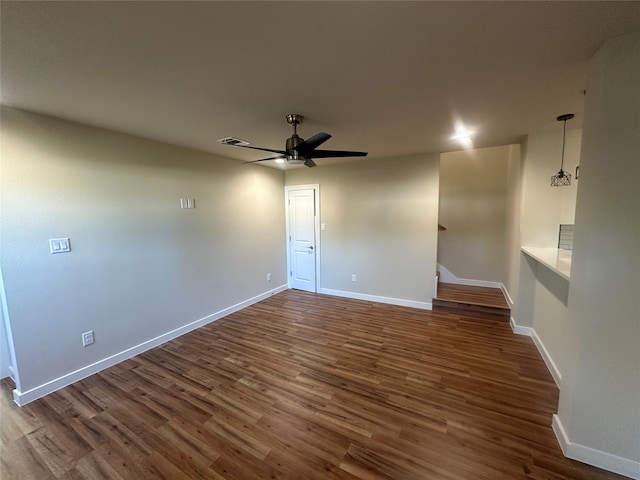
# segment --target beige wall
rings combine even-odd
[[[13,362],[11,356],[6,327],[2,305],[0,305],[0,379],[12,376]],[[0,295],[3,295],[2,282],[0,278]],[[5,302],[0,299],[3,305]]]
[[[565,187],[550,187],[550,177],[559,170],[562,150],[562,123],[558,121],[558,128],[552,131],[539,132],[528,135],[522,146],[521,173],[520,226],[520,245],[510,250],[509,262],[511,273],[508,289],[516,302],[512,314],[517,326],[532,328],[538,340],[547,353],[547,358],[552,364],[552,371],[557,380],[561,379],[564,368],[569,281],[549,270],[520,251],[521,246],[557,248],[560,223],[574,224],[576,197],[580,180],[576,181],[573,176],[580,157],[580,143],[583,129],[567,130],[564,169],[572,174],[572,184]]]
[[[571,442],[579,446],[569,448],[569,455],[575,458],[585,454],[580,445],[640,463],[640,198],[638,183],[640,179],[640,32],[610,40],[600,50],[592,62],[587,91],[581,165],[580,188],[578,192],[571,282],[569,294],[568,329],[566,346],[568,362],[563,376],[558,417]],[[640,464],[634,463],[625,474],[640,479]]]
[[[438,256],[438,263],[459,278],[503,283],[505,279],[506,263],[505,251],[506,247],[507,195],[508,186],[507,182],[511,146],[507,146],[443,153],[440,158],[439,223],[448,229],[439,233]]]
[[[2,112],[2,166],[1,268],[18,369],[18,390],[25,391],[285,284],[285,273],[283,173],[274,169],[248,166],[229,159],[3,107]],[[51,255],[48,238],[70,237],[72,252]],[[95,345],[82,348],[81,332],[95,330]],[[180,210],[180,197],[196,198],[196,209]],[[266,283],[266,273],[272,273],[272,282]]]
[[[509,154],[507,178],[507,197],[505,229],[505,262],[504,285],[509,297],[509,301],[513,302],[518,298],[519,288],[520,261],[521,237],[520,229],[521,215],[521,195],[522,177],[521,158],[522,150],[521,145],[511,145]]]
[[[524,172],[522,190],[523,197],[521,226],[522,246],[547,247],[558,247],[559,224],[574,224],[576,197],[580,181],[575,181],[575,169],[579,162],[582,129],[571,129],[571,119],[567,124],[564,170],[572,174],[572,182],[570,186],[562,187],[550,187],[550,179],[560,168],[562,148],[562,122],[558,122],[557,129],[549,132],[539,132],[528,135],[523,150],[523,166]]]
[[[326,225],[326,230],[321,232],[321,289],[429,303],[432,299],[435,287],[438,187],[438,153],[415,156],[351,162],[314,168],[291,169],[286,172],[285,181],[287,185],[320,184],[320,221]],[[352,283],[351,274],[357,274],[357,283]]]

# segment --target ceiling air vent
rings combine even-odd
[[[218,139],[217,142],[228,145],[236,146],[240,146],[249,145],[249,142],[232,137],[226,137],[224,138]]]

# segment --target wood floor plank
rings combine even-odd
[[[96,452],[91,452],[91,453],[80,459],[74,467],[64,475],[59,478],[71,480],[124,480],[124,477],[118,473],[116,469],[112,466],[101,456],[96,454]]]
[[[26,436],[23,436],[7,444],[3,445],[1,454],[0,465],[0,478],[5,479],[39,479],[46,480],[55,478],[55,475]]]
[[[507,323],[491,318],[479,319],[442,311],[429,311],[287,290],[20,408],[12,403],[11,380],[0,381],[1,435],[1,479],[178,479],[245,480],[280,479],[340,480],[403,479],[464,480],[619,479],[623,477],[564,458],[550,425],[558,403],[558,389],[530,338],[514,335]]]

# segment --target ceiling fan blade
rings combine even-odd
[[[305,159],[304,165],[310,168],[316,166],[316,163],[311,159],[307,159],[306,161]]]
[[[286,155],[286,152],[282,150],[278,150],[265,148],[251,146],[243,145],[231,145],[235,147],[236,147],[252,149],[257,150],[270,152],[275,153],[277,153],[281,155]]]
[[[272,157],[251,161],[243,162],[243,164],[255,163],[265,161],[277,159],[283,159],[287,157],[284,155],[278,155]]]
[[[320,132],[305,141],[300,144],[296,146],[296,150],[301,153],[306,153],[310,152],[319,146],[326,141],[331,138],[331,135],[324,132]]]
[[[314,158],[328,158],[351,157],[357,157],[366,156],[369,152],[346,151],[328,150],[315,150],[309,153]]]

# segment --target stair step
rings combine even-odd
[[[437,294],[432,303],[434,311],[446,312],[457,315],[492,320],[509,322],[510,318],[510,307],[504,296],[503,292],[498,288],[465,285],[440,282],[438,286]]]
[[[500,321],[509,322],[510,318],[510,309],[508,308],[484,305],[458,301],[446,300],[436,298],[432,300],[433,311],[437,311],[478,318]]]

